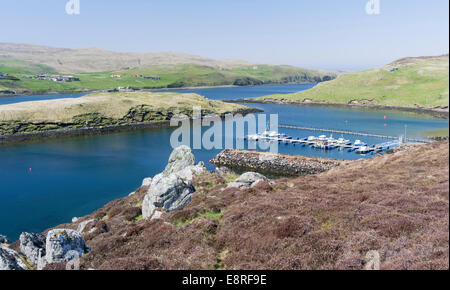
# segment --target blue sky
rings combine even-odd
[[[65,11],[66,0],[0,0],[0,18],[2,25],[0,32],[0,42],[13,42],[46,45],[60,47],[97,47],[120,51],[175,51],[199,55],[218,59],[231,58],[263,63],[288,64],[312,68],[335,69],[361,69],[381,65],[404,56],[435,55],[449,52],[449,0],[380,0],[381,10],[379,15],[367,15],[365,7],[368,0],[222,0],[126,0],[80,0],[81,15],[67,15]]]

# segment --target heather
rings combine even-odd
[[[91,252],[82,257],[82,268],[139,270],[162,269],[363,269],[367,262],[366,253],[374,249],[380,253],[381,269],[448,269],[449,261],[449,160],[449,142],[438,142],[432,144],[409,147],[405,150],[366,160],[344,162],[339,166],[321,174],[289,178],[276,179],[274,184],[259,182],[255,187],[247,189],[227,188],[227,184],[234,178],[209,172],[196,177],[194,184],[196,190],[189,205],[181,210],[163,214],[161,219],[143,220],[139,209],[148,187],[140,187],[135,194],[109,203],[94,213],[64,227],[75,229],[81,221],[93,218],[97,220],[91,227],[96,231],[85,230],[83,235]],[[48,265],[49,269],[59,267]]]

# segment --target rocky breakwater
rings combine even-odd
[[[164,171],[153,178],[146,178],[143,183],[150,185],[142,204],[142,217],[145,219],[150,218],[154,219],[159,218],[164,211],[168,212],[184,208],[191,200],[191,195],[196,191],[192,183],[193,177],[207,170],[202,162],[195,166],[195,157],[190,148],[186,146],[180,146],[173,151],[169,158],[168,163]]]
[[[223,167],[236,171],[253,171],[265,174],[279,176],[297,176],[311,174],[315,174],[327,171],[335,167],[340,165],[342,161],[334,159],[328,159],[289,155],[281,154],[277,154],[266,152],[235,150],[228,149],[223,151],[210,161],[213,164],[220,168]]]

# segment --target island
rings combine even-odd
[[[216,114],[223,116],[228,113],[237,113],[246,114],[252,112],[256,112],[260,110],[240,105],[211,100],[197,94],[187,93],[162,92],[158,93],[142,92],[118,92],[116,93],[93,93],[77,98],[70,98],[16,103],[0,106],[0,144],[15,141],[22,141],[45,137],[71,135],[80,135],[96,133],[127,130],[146,127],[160,127],[169,126],[170,119],[177,114],[183,114],[192,118],[194,106],[200,107],[203,114]]]

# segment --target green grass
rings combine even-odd
[[[139,216],[138,214],[138,216],[134,218],[134,222],[138,222],[138,221],[142,220],[143,217],[141,213]]]
[[[0,59],[0,72],[12,74],[30,74],[35,75],[33,74],[48,73],[57,73],[54,69],[48,66],[20,60],[12,59]]]
[[[204,217],[220,221],[221,218],[223,214],[223,212],[219,211],[206,211],[198,214],[194,217],[190,219],[186,220],[180,220],[175,222],[174,224],[178,226],[186,226],[190,224],[196,219],[203,217]]]
[[[305,82],[317,82],[335,77],[334,75],[288,66],[259,65],[256,70],[251,66],[243,66],[232,69],[223,69],[197,65],[177,65],[153,66],[122,71],[74,74],[81,80],[77,82],[60,83],[49,81],[21,78],[19,74],[37,74],[33,71],[46,70],[45,66],[35,65],[36,66],[21,64],[21,61],[0,64],[0,71],[12,74],[20,78],[19,81],[0,80],[0,87],[13,90],[20,93],[26,91],[35,93],[54,92],[66,92],[110,89],[128,86],[143,89],[177,87],[220,86],[237,84],[246,85],[272,83]],[[137,78],[131,77],[134,75],[156,76],[162,79],[159,80]],[[112,78],[111,74],[120,74],[121,78]]]
[[[200,106],[202,110],[212,112],[220,115],[224,113],[246,108],[245,106],[210,100],[197,94],[187,93],[186,94],[165,92],[161,93],[137,92],[121,93],[95,93],[86,95],[79,98],[72,98],[38,101],[17,103],[4,105],[0,106],[0,121],[44,122],[72,122],[75,116],[97,113],[106,118],[111,118],[118,119],[124,117],[133,108],[144,106],[150,111],[159,112],[163,115],[180,113],[191,114],[194,106]]]
[[[448,128],[446,129],[440,129],[428,131],[425,132],[421,135],[428,137],[428,136],[437,137],[448,137],[449,135],[449,130]]]
[[[204,113],[213,113],[221,115],[248,108],[244,106],[210,100],[196,94],[166,93],[131,92],[129,93],[97,93],[86,95],[82,97],[17,103],[0,106],[0,135],[6,135],[20,133],[38,132],[61,129],[67,129],[91,127],[116,126],[118,125],[167,121],[174,115],[180,113],[192,117],[194,106],[201,107]]]
[[[364,104],[385,105],[405,107],[420,107],[431,108],[439,106],[448,106],[449,102],[449,58],[447,54],[446,56],[423,58],[409,58],[401,59],[383,67],[359,72],[342,75],[331,81],[321,83],[312,89],[293,94],[283,95],[273,95],[261,97],[260,99],[269,99],[295,101],[304,101],[323,102],[341,104],[355,103]],[[395,67],[399,70],[392,72],[388,70]]]

